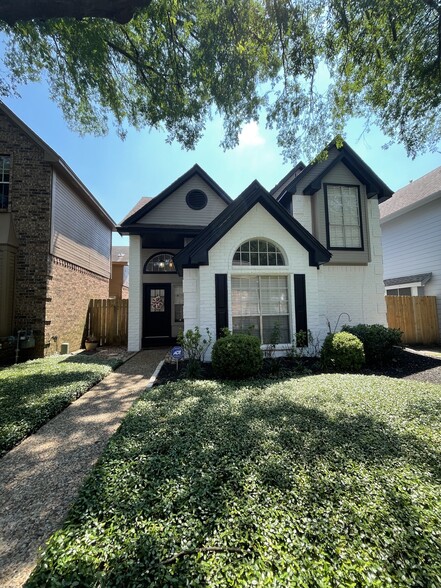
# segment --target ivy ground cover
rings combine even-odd
[[[103,359],[92,356],[80,355],[71,356],[56,356],[30,361],[0,370],[0,455],[17,444],[24,438],[39,428],[118,366],[122,362],[114,359]]]
[[[28,587],[46,586],[263,587],[411,587],[441,586],[441,386],[382,377],[333,374],[312,376],[282,381],[241,384],[206,381],[181,381],[156,387],[135,404],[87,482],[62,529],[51,538],[41,560],[28,583]]]

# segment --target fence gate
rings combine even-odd
[[[93,335],[99,339],[101,345],[127,345],[128,337],[128,299],[111,299],[94,299],[90,300],[86,323],[86,331],[85,336],[89,335]]]
[[[436,300],[436,296],[386,296],[387,318],[388,326],[392,328],[397,328],[403,331],[403,343],[408,344],[420,344],[427,345],[439,343],[440,338],[438,318]]]

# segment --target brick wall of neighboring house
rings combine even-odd
[[[52,257],[51,264],[51,275],[49,281],[47,311],[47,323],[45,335],[45,354],[51,354],[60,350],[61,343],[69,343],[71,352],[80,349],[85,327],[87,311],[90,299],[97,298],[108,298],[109,288],[109,280],[56,257]],[[52,340],[55,335],[57,341]]]
[[[44,346],[45,313],[46,301],[46,283],[48,272],[48,259],[50,238],[51,206],[51,163],[44,161],[44,151],[6,116],[0,111],[0,154],[11,156],[11,181],[8,212],[12,212],[17,238],[19,243],[16,273],[16,292],[14,329],[32,329],[36,337],[36,354],[41,354]]]

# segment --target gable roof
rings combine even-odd
[[[341,149],[336,146],[335,138],[323,151],[329,151],[335,147],[339,152],[338,156],[328,162],[323,171],[308,184],[303,190],[303,194],[312,195],[321,189],[321,184],[324,177],[340,162],[344,164],[360,182],[366,185],[368,199],[377,196],[380,203],[392,197],[392,191],[373,171],[345,141]],[[288,195],[290,196],[296,193],[299,182],[306,178],[319,161],[314,160],[295,177],[282,194],[278,197],[278,201],[283,201]]]
[[[208,252],[246,213],[259,203],[309,252],[309,265],[316,266],[328,262],[333,255],[316,239],[273,198],[256,179],[244,192],[225,209],[180,252],[174,257],[175,267],[181,276],[183,268],[195,268],[201,265],[208,265]]]
[[[395,278],[387,279],[384,280],[384,284],[386,287],[403,285],[404,284],[417,284],[423,286],[430,280],[432,276],[432,272],[428,272],[430,273],[417,274]]]
[[[112,263],[127,263],[128,265],[129,259],[129,246],[112,246],[111,252],[112,256]]]
[[[141,197],[141,198],[129,212],[125,216],[119,224],[120,225],[121,225],[129,218],[137,212],[143,207],[150,202],[153,198],[151,197]]]
[[[395,192],[391,199],[380,205],[380,219],[383,221],[391,219],[424,204],[441,196],[441,166],[440,166],[404,187]]]
[[[44,160],[53,164],[56,170],[73,183],[77,189],[80,196],[101,218],[105,224],[113,229],[115,228],[115,223],[108,213],[63,159],[29,127],[11,110],[0,100],[0,110],[34,142],[44,151]]]
[[[299,163],[294,166],[294,168],[287,173],[270,191],[270,195],[274,195],[277,191],[291,176],[295,177],[301,173],[305,168],[305,164],[301,161]]]
[[[195,175],[199,175],[222,200],[228,204],[229,204],[233,201],[224,190],[197,164],[196,164],[176,180],[158,195],[147,202],[139,208],[136,209],[134,213],[128,215],[120,224],[118,228],[128,228],[129,226],[134,224],[173,193],[181,186]]]

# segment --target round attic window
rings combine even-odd
[[[194,210],[200,210],[204,208],[207,204],[208,200],[206,195],[203,191],[199,190],[192,190],[186,194],[186,202],[189,207]]]

